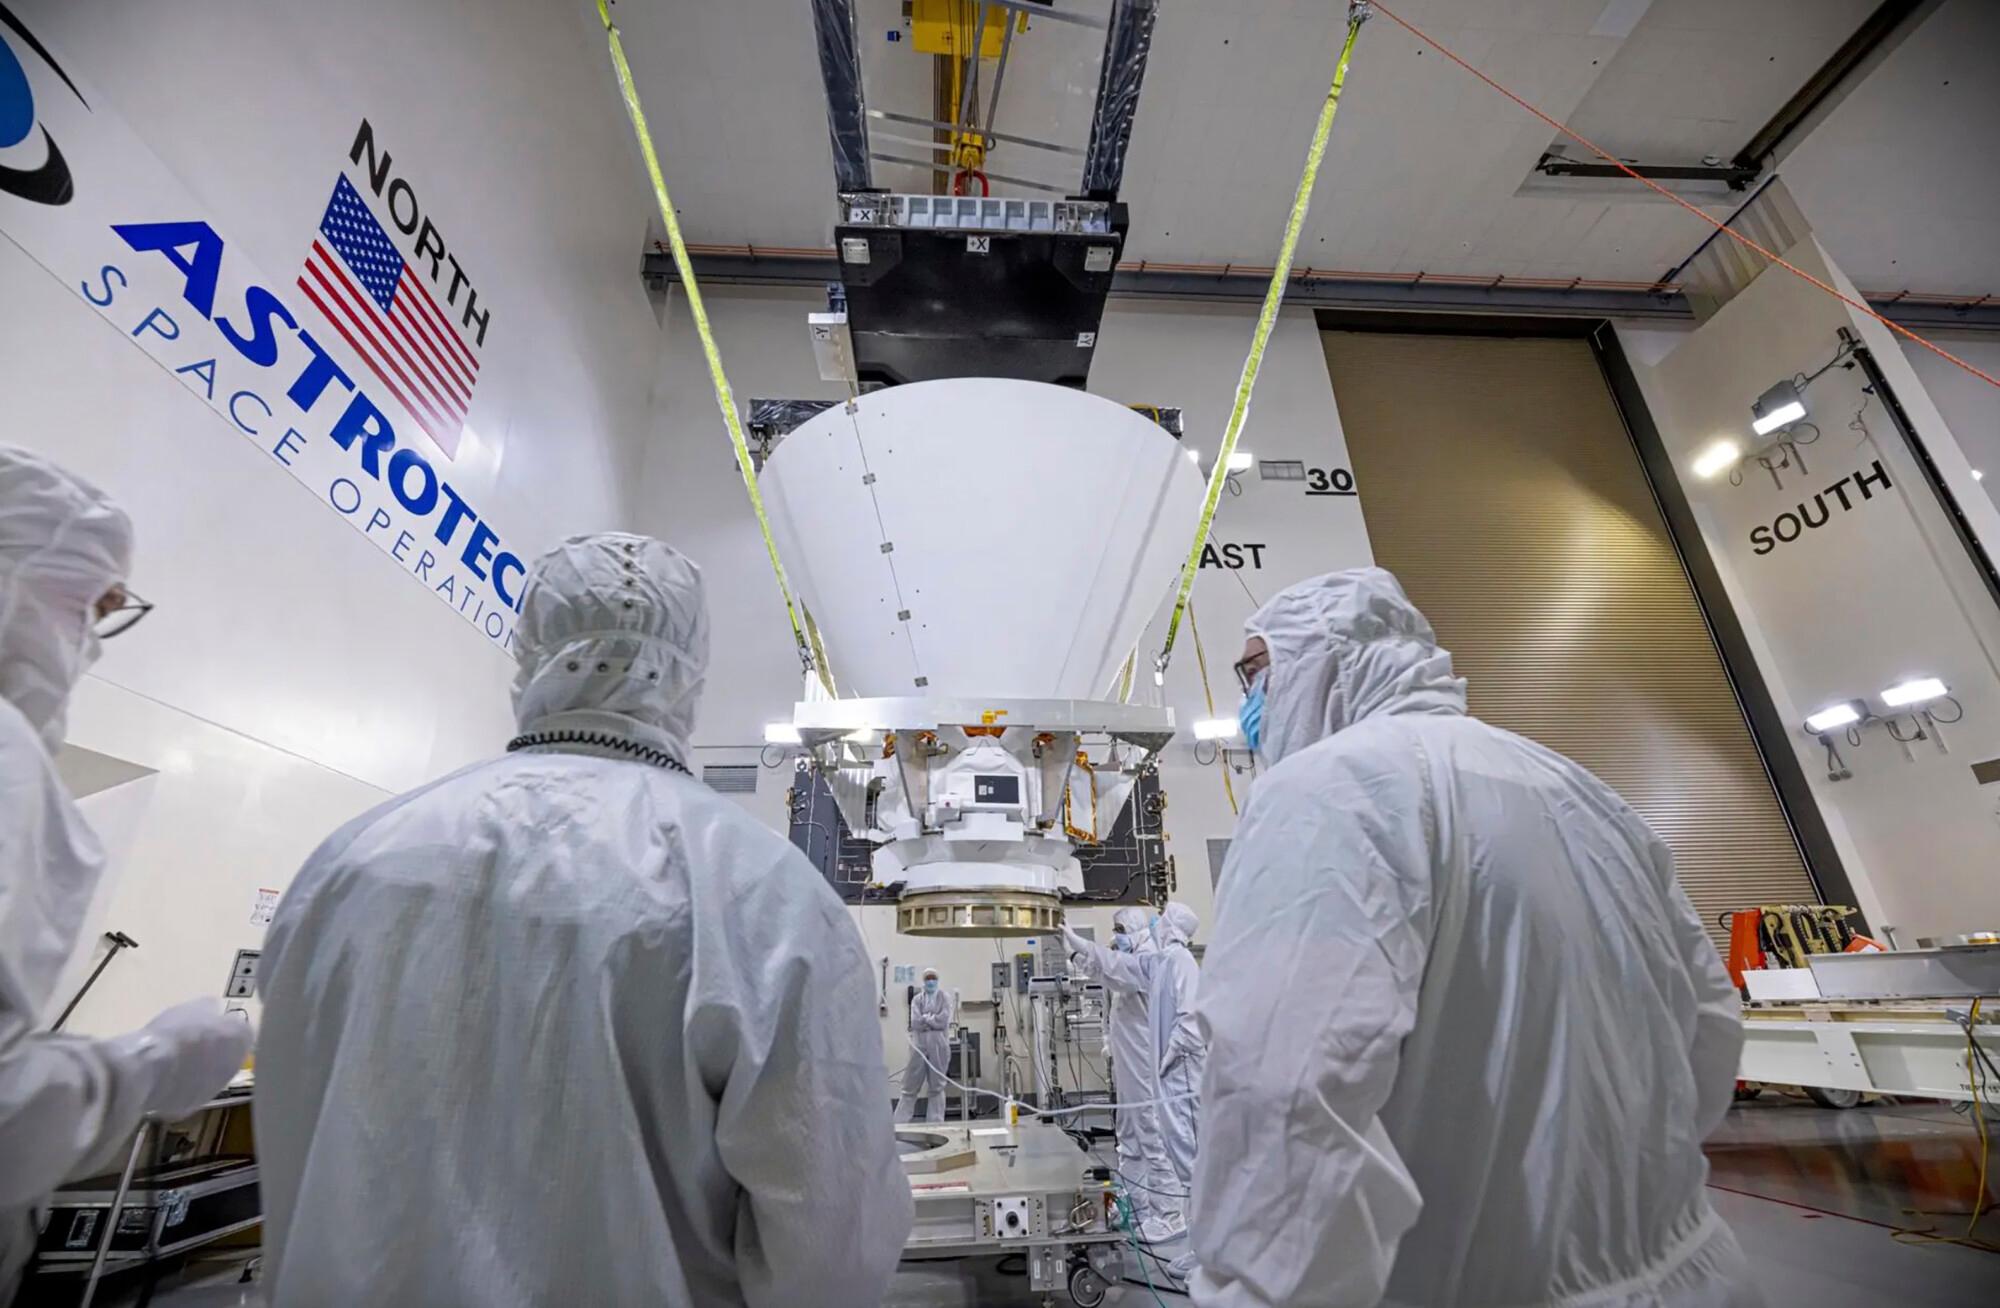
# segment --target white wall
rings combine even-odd
[[[81,1030],[122,1028],[191,993],[218,993],[234,949],[257,946],[263,930],[249,920],[256,887],[282,888],[316,841],[369,804],[500,747],[509,731],[510,660],[215,412],[16,246],[0,241],[0,387],[9,397],[4,439],[42,450],[98,482],[132,512],[140,544],[132,585],[159,609],[108,653],[77,693],[71,740],[158,771],[85,801],[113,852],[113,873],[94,922],[135,935],[142,947],[117,959],[72,1021]],[[446,3],[416,6],[361,0],[338,13],[297,0],[246,10],[191,1],[78,5],[30,1],[15,8],[92,95],[94,112],[119,115],[185,186],[205,219],[276,288],[290,288],[364,116],[470,273],[492,318],[463,446],[440,466],[526,558],[571,533],[626,525],[660,333],[634,266],[648,208],[594,18],[585,5]]]
[[[758,758],[764,723],[789,718],[800,678],[786,619],[732,459],[684,305],[677,295],[667,321],[671,344],[655,385],[659,430],[642,479],[642,527],[678,544],[701,562],[709,583],[716,655],[695,740],[703,762],[748,762]],[[1243,568],[1202,568],[1193,594],[1208,661],[1215,716],[1234,717],[1240,697],[1230,668],[1241,650],[1241,624],[1253,606],[1293,579],[1371,561],[1357,497],[1306,497],[1301,482],[1262,482],[1254,472],[1238,478],[1241,494],[1223,496],[1213,539],[1236,547]],[[1211,454],[1217,449],[1254,324],[1254,307],[1113,304],[1104,319],[1090,389],[1125,402],[1180,406],[1186,411],[1187,443]],[[1290,458],[1321,469],[1348,468],[1346,448],[1312,314],[1300,310],[1283,315],[1268,352],[1242,446],[1263,458]],[[706,300],[736,397],[837,398],[841,388],[817,380],[803,318],[824,303],[815,293],[716,291]],[[1170,746],[1161,767],[1169,804],[1165,821],[1178,871],[1177,895],[1209,919],[1212,895],[1205,841],[1234,829],[1219,763],[1200,767],[1186,737]],[[853,909],[874,958],[939,967],[943,986],[980,999],[988,995],[995,941],[940,942],[897,936],[889,908]],[[1203,696],[1194,641],[1184,625],[1163,696],[1183,727],[1211,714]],[[748,807],[782,830],[787,770],[765,770]],[[894,996],[883,1030],[890,1069],[901,1069],[907,1051],[902,1000]],[[1164,608],[1140,647],[1148,660],[1164,638]],[[939,488],[941,512],[975,486]],[[1109,910],[1078,913],[1109,936]],[[981,1032],[991,1031],[990,1009],[966,1015]],[[1149,674],[1140,675],[1139,695],[1153,695]],[[1028,946],[1003,940],[1002,955]]]
[[[1860,332],[1918,426],[1947,481],[1959,489],[1971,526],[1987,540],[2000,543],[2000,513],[1976,488],[1966,456],[1887,330],[1783,270],[1767,270],[1639,379],[1780,714],[1795,724],[1830,702],[1874,693],[1913,674],[1941,676],[1964,707],[1964,721],[1943,729],[1950,754],[1919,743],[1911,760],[1878,726],[1867,729],[1859,748],[1837,742],[1854,776],[1832,782],[1819,744],[1801,732],[1793,742],[1864,909],[1875,923],[1896,925],[1905,937],[1963,931],[2000,918],[2000,788],[1981,788],[1967,765],[2000,754],[2000,616],[1876,398],[1864,402],[1860,371],[1833,369],[1811,385],[1806,396],[1821,438],[1801,450],[1808,472],[1785,469],[1781,489],[1761,467],[1746,467],[1741,483],[1697,480],[1686,470],[1697,452],[1719,436],[1748,439],[1749,404],[1782,377],[1816,369],[1835,355],[1841,326]],[[1848,512],[1828,488],[1878,461],[1895,487],[1861,497],[1847,481]],[[1793,261],[1853,295],[1852,287],[1809,237],[1788,253]],[[1825,524],[1762,548],[1752,533],[1802,509]]]
[[[1986,474],[1980,484],[1989,500],[2000,495],[2000,389],[1918,344],[1898,337],[1903,353],[1972,466]],[[2000,377],[2000,333],[1923,333],[1944,350],[1993,377]]]

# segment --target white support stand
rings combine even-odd
[[[1752,1006],[1744,1010],[1745,1043],[1738,1074],[1743,1080],[1954,1100],[1973,1098],[1965,1031],[1945,1011],[1967,1012],[1971,1000],[1943,1001],[1883,1003],[1822,1002]],[[2000,998],[1994,999],[1992,1015],[1983,1012],[1975,1033],[1979,1046],[2000,1065]]]

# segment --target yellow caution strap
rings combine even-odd
[[[772,534],[756,478],[756,470],[693,269],[617,27],[610,17],[609,0],[598,0],[598,10],[608,36],[611,59],[666,230],[672,254],[703,350],[717,402],[727,428],[738,466],[784,602],[803,667],[817,674],[831,696],[835,690],[823,660],[816,658]]]
[[[1365,0],[1350,0],[1347,32],[1327,97],[1323,105],[1287,223],[1278,261],[1274,267],[1222,441],[1210,477],[1194,541],[1182,571],[1163,648],[1156,661],[1155,680],[1162,683],[1182,619],[1187,609],[1200,560],[1229,471],[1229,462],[1246,421],[1254,388],[1289,278],[1311,195],[1324,155],[1358,33],[1370,10]]]

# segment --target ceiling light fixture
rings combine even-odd
[[[1937,678],[1914,678],[1885,689],[1880,693],[1883,702],[1887,707],[1898,708],[1920,704],[1943,697],[1948,693],[1945,684]]]

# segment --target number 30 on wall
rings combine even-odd
[[[1337,467],[1332,469],[1310,468],[1306,470],[1306,494],[1310,496],[1353,496],[1357,494],[1354,477],[1349,469]]]

